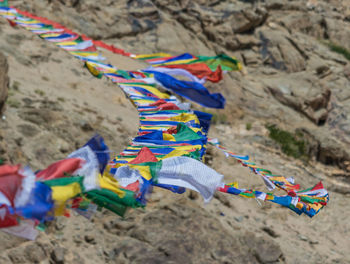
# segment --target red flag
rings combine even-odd
[[[158,107],[157,110],[180,110],[180,108],[176,105],[172,103],[165,103],[167,104],[163,104]]]
[[[64,32],[69,34],[78,35],[78,34],[74,32],[60,24],[43,17],[37,16],[28,12],[19,10],[15,8],[18,13],[33,19],[35,19],[43,23],[51,25],[55,28],[58,29],[64,29]],[[82,39],[85,40],[92,40],[94,45],[108,50],[114,53],[119,54],[125,56],[129,56],[132,54],[124,51],[124,50],[116,48],[115,46],[106,44],[102,41],[99,41],[93,40],[85,35],[82,35]]]
[[[78,169],[79,169],[84,161],[82,159],[76,158],[72,158],[68,159],[65,159],[52,164],[47,168],[43,170],[36,174],[37,181],[38,180],[49,180],[58,178],[65,177],[65,173],[72,174]]]
[[[84,49],[80,49],[79,51],[89,52],[93,52],[97,51],[96,47],[95,46],[92,46],[88,47]]]
[[[180,108],[176,105],[172,103],[169,103],[162,99],[158,100],[154,103],[149,105],[152,106],[158,106],[157,110],[180,110]]]
[[[150,106],[159,106],[163,104],[164,104],[168,103],[163,99],[159,99],[161,100],[158,100],[154,103],[150,104]]]
[[[147,162],[158,162],[158,160],[152,152],[147,147],[143,147],[138,153],[137,157],[128,163],[133,164],[137,164]]]
[[[8,23],[13,27],[16,27],[17,24],[13,21],[8,19],[7,18]]]
[[[109,45],[103,42],[104,41],[99,41],[93,40],[94,45],[108,50],[116,54],[119,54],[125,56],[129,56],[132,54],[127,52],[124,51],[124,50],[114,47],[116,46],[110,45]]]
[[[19,172],[20,166],[2,165],[4,166],[0,166],[0,191],[10,202],[12,207],[13,205],[14,207],[14,200],[17,192],[21,187],[23,177]]]
[[[6,206],[2,205],[4,206],[0,206],[0,228],[11,227],[9,226],[14,226],[18,225],[17,217],[14,215],[10,215],[8,210]]]
[[[178,130],[177,132],[177,127],[175,126],[168,129],[168,130],[163,132],[163,133],[170,134],[177,134]]]
[[[212,71],[209,67],[209,66],[203,63],[195,63],[191,64],[186,64],[166,65],[160,65],[160,67],[173,68],[178,68],[186,70],[197,77],[197,78],[201,79],[205,77],[206,79],[207,80],[215,83],[218,82],[223,79],[223,75],[222,71],[221,66],[218,66],[215,72]]]
[[[139,187],[140,183],[139,185],[139,181],[137,181],[135,182],[130,184],[123,188],[121,188],[122,190],[125,189],[132,191],[137,193],[138,192],[140,188]]]
[[[13,8],[20,14],[30,18],[35,19],[45,24],[52,25],[54,28],[59,29],[64,29],[64,32],[67,33],[75,35],[79,35],[78,34],[72,31],[58,23],[50,20],[46,18],[34,15],[29,12],[20,10],[14,7],[10,7]]]
[[[133,75],[138,75],[142,77],[142,78],[146,78],[147,77],[144,73],[136,71],[130,71],[128,72],[135,74]]]
[[[180,109],[177,105],[173,103],[169,103],[162,99],[159,100],[152,104],[149,105],[152,106],[158,106],[156,110],[180,110]],[[150,111],[147,109],[140,109],[137,111],[141,112],[146,111]]]

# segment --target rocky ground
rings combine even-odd
[[[209,135],[219,138],[228,148],[237,153],[250,155],[255,162],[279,174],[293,177],[304,187],[309,187],[321,180],[330,192],[330,204],[312,220],[271,204],[259,204],[255,201],[219,194],[206,206],[194,191],[182,196],[156,189],[147,208],[130,211],[124,219],[104,211],[97,213],[91,221],[74,214],[69,218],[59,218],[35,242],[25,241],[0,232],[0,263],[302,263],[350,263],[349,242],[350,224],[347,220],[350,198],[350,67],[350,2],[346,0],[301,1],[273,0],[258,1],[182,0],[178,1],[164,0],[99,1],[85,0],[34,0],[30,1],[9,1],[15,6],[49,18],[96,39],[101,39],[133,53],[147,53],[162,51],[177,54],[184,52],[207,55],[223,52],[240,58],[245,68],[240,72],[227,73],[223,82],[215,85],[209,83],[209,90],[222,92],[228,101],[225,110],[210,111],[216,116]],[[112,150],[118,153],[136,133],[138,124],[137,113],[116,85],[104,80],[95,79],[83,68],[82,63],[53,45],[22,29],[10,27],[5,20],[0,19],[0,49],[4,56],[0,56],[0,110],[8,93],[0,128],[0,158],[13,163],[30,164],[34,169],[43,168],[79,147],[96,132],[101,133]],[[225,175],[226,181],[238,181],[241,187],[263,188],[262,180],[215,149],[209,148],[206,162]],[[107,59],[120,69],[140,69],[146,65],[121,56],[105,53]],[[268,136],[273,129],[284,132],[285,137],[279,138]]]

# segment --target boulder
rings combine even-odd
[[[258,237],[252,232],[247,231],[241,239],[245,245],[246,244],[249,247],[251,252],[256,256],[259,261],[259,263],[277,263],[281,260],[283,259],[283,253],[279,245],[266,235],[260,236]]]
[[[305,70],[306,66],[306,59],[307,59],[305,55],[294,41],[292,37],[287,33],[282,32],[278,30],[274,30],[265,27],[260,29],[257,33],[261,41],[261,52],[263,59],[266,63],[279,70],[289,72],[287,73],[298,72]]]
[[[272,95],[281,103],[301,113],[311,120],[315,124],[320,126],[326,123],[330,109],[331,90],[328,89],[318,81],[316,77],[309,76],[304,73],[293,73],[295,74],[282,75],[272,78],[262,80],[267,86]]]

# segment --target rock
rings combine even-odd
[[[253,11],[250,7],[249,9],[242,10],[241,12],[237,13],[233,13],[232,20],[231,19],[232,27],[234,33],[245,33],[253,30],[258,26],[262,25],[266,20],[268,13],[265,8],[258,8],[254,10]]]
[[[270,29],[263,27],[256,32],[261,40],[261,49],[262,59],[268,64],[277,69],[282,71],[293,72],[299,72],[305,70],[306,67],[305,56],[301,51],[301,50],[288,34],[280,31]]]
[[[265,79],[264,81],[272,95],[281,103],[292,108],[297,111],[303,114],[317,125],[323,125],[326,123],[330,109],[331,91],[322,86],[318,79],[308,76],[303,73],[296,73],[292,74],[286,75],[282,78],[281,77]]]
[[[82,238],[80,234],[75,235],[73,237],[73,241],[78,245],[79,245],[83,242]]]
[[[76,7],[82,2],[79,0],[60,0],[60,2],[64,5],[71,7]]]
[[[24,252],[24,253],[26,257],[29,262],[36,263],[38,263],[42,261],[47,258],[46,255],[46,253],[43,248],[39,245],[35,243],[36,244],[32,244],[25,247]]]
[[[234,219],[238,222],[242,222],[244,219],[244,217],[242,216],[237,216],[239,217],[234,217]]]
[[[316,68],[316,72],[319,76],[323,76],[325,73],[330,72],[330,68],[326,65],[322,65],[320,66],[319,66]]]
[[[63,230],[65,227],[66,226],[65,223],[64,219],[60,218],[58,218],[55,222],[55,229],[59,231]]]
[[[253,67],[258,65],[260,61],[259,59],[259,55],[258,55],[254,52],[251,50],[249,50],[242,53],[242,55],[244,62],[245,65]]]
[[[8,95],[9,78],[8,77],[8,65],[6,57],[0,51],[0,116],[4,110],[5,103]]]
[[[34,102],[31,98],[27,97],[26,97],[22,99],[22,101],[25,105],[26,107],[30,107],[33,103]]]
[[[129,230],[133,228],[134,227],[134,223],[130,222],[117,219],[116,220],[115,222],[114,220],[114,226],[113,224],[114,228],[116,228],[122,230]]]
[[[156,248],[163,254],[161,259],[163,262],[186,263],[209,263],[216,262],[221,263],[228,260],[231,263],[256,262],[255,257],[249,253],[249,249],[234,235],[229,235],[217,220],[202,209],[193,203],[183,199],[181,202],[172,203],[151,213],[146,214],[138,225],[129,232],[130,236],[144,243],[149,246]],[[154,259],[158,254],[157,250],[153,253],[149,252],[140,256],[128,250],[128,257],[133,259],[135,263],[139,263],[145,257]],[[124,242],[120,242],[118,253],[122,250],[125,252]],[[207,232],[208,228],[213,232]],[[162,236],[157,235],[161,232]]]
[[[8,161],[8,155],[6,153],[7,149],[5,143],[1,141],[1,137],[0,140],[0,159],[3,163],[4,162]]]
[[[27,257],[23,255],[23,248],[18,247],[13,249],[12,249],[8,252],[8,256],[12,263],[25,263],[27,261]]]
[[[327,165],[334,165],[346,170],[348,168],[346,164],[346,162],[350,160],[349,152],[345,150],[341,147],[341,143],[335,140],[328,137],[328,138],[323,136],[319,139],[323,138],[322,144],[320,144],[317,160]]]
[[[241,34],[237,34],[236,37],[237,41],[239,45],[239,49],[250,49],[253,47],[260,46],[260,40],[254,36],[252,35]]]
[[[224,193],[215,192],[214,194],[214,198],[218,199],[222,204],[229,208],[233,207],[228,196],[223,194]]]
[[[85,235],[84,238],[87,243],[92,244],[96,244],[96,242],[94,236],[90,235]]]
[[[8,255],[9,257],[13,263],[39,263],[47,258],[44,250],[43,249],[39,244],[35,243],[28,244],[30,245],[13,248],[9,250]]]
[[[81,129],[85,132],[88,132],[93,131],[93,128],[91,124],[90,123],[90,122],[83,120],[79,123],[81,123],[80,125]]]
[[[276,262],[281,259],[283,259],[283,253],[279,245],[266,235],[262,236],[256,236],[254,233],[250,232],[246,232],[242,238],[241,238],[247,245],[253,253],[256,256],[260,263],[271,263]]]
[[[28,124],[21,124],[17,126],[17,127],[20,132],[21,133],[25,136],[32,137],[38,134],[39,132],[39,131],[35,126]]]
[[[327,33],[326,32],[325,22],[323,17],[321,15],[313,13],[309,13],[306,15],[302,12],[292,12],[281,17],[277,19],[291,32],[301,32],[319,39],[324,37]]]
[[[350,48],[350,43],[349,45],[350,37],[350,30],[347,23],[339,19],[331,18],[325,18],[324,21],[325,27],[327,31],[326,32],[327,35],[331,42],[336,44],[349,50]]]
[[[9,257],[5,255],[4,256],[0,256],[0,263],[11,263],[11,261]]]
[[[3,252],[9,249],[17,247],[24,242],[25,242],[25,239],[17,237],[15,237],[9,234],[4,232],[0,232],[0,239],[2,243],[0,243],[0,251]]]
[[[299,234],[298,236],[300,240],[304,241],[308,241],[308,238],[306,236]]]
[[[202,42],[192,33],[185,31],[183,31],[183,26],[176,22],[167,22],[159,25],[157,29],[157,34],[164,37],[157,39],[156,47],[158,50],[162,50],[166,52],[173,53],[185,52],[196,53],[201,53],[212,54],[213,52]],[[174,29],[171,31],[168,30],[170,26]]]
[[[119,243],[114,245],[112,250],[110,250],[109,254],[109,259],[114,260],[115,263],[128,263],[127,259],[131,259],[133,263],[165,263],[167,260],[167,256],[160,250],[154,250],[152,246],[148,244],[133,238],[126,237]]]
[[[53,263],[58,264],[64,264],[65,262],[65,257],[67,250],[64,248],[60,247],[56,247],[51,253],[51,258],[53,262]]]
[[[39,125],[44,125],[52,123],[59,118],[59,114],[53,111],[51,111],[47,109],[22,109],[19,115],[22,119],[33,123]]]
[[[349,81],[350,79],[350,64],[344,67],[344,75]]]
[[[198,192],[191,190],[190,189],[188,196],[191,200],[196,200],[200,197],[199,196]]]
[[[281,236],[278,234],[270,227],[265,226],[265,227],[262,228],[262,230],[272,237],[275,238]]]
[[[231,23],[224,23],[222,24],[213,26],[213,25],[205,27],[203,30],[204,33],[208,39],[209,40],[214,42],[218,42],[222,44],[231,50],[235,50],[239,48],[239,44],[237,40],[235,39],[232,28],[230,24]]]
[[[328,189],[329,191],[333,191],[338,193],[346,195],[350,194],[350,185],[345,185],[343,181],[338,182],[336,185],[330,185]]]

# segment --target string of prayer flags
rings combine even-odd
[[[15,25],[21,26],[69,53],[83,62],[90,73],[99,78],[104,76],[119,86],[138,111],[139,117],[139,129],[137,135],[121,153],[115,157],[110,157],[108,148],[101,136],[95,135],[86,144],[63,159],[34,174],[29,168],[16,165],[0,164],[0,228],[6,232],[34,240],[38,234],[35,229],[61,215],[68,216],[71,209],[90,219],[97,207],[103,207],[121,216],[125,214],[129,208],[143,207],[147,205],[148,197],[154,187],[162,188],[178,194],[183,194],[187,188],[200,193],[205,201],[209,202],[216,190],[246,198],[253,198],[282,205],[299,214],[304,213],[311,217],[318,213],[328,202],[328,193],[321,183],[305,190],[299,190],[301,186],[294,184],[294,179],[272,174],[269,170],[258,167],[248,156],[237,155],[220,145],[219,140],[207,138],[212,114],[191,110],[189,103],[183,102],[168,92],[173,92],[207,107],[224,108],[225,100],[221,94],[215,93],[211,94],[203,85],[204,81],[219,82],[225,71],[240,70],[242,65],[235,59],[224,54],[213,56],[196,56],[186,53],[178,56],[162,53],[146,55],[136,55],[76,33],[55,22],[12,7],[7,7],[7,1],[0,1],[0,15]],[[261,177],[270,191],[277,187],[287,193],[279,197],[269,192],[238,188],[238,184],[228,184],[224,182],[223,175],[208,167],[202,161],[209,143],[214,145]],[[96,47],[104,48],[116,53],[149,63],[153,67],[137,71],[124,71],[104,62]],[[178,80],[173,76],[186,77],[188,81]],[[162,86],[166,91],[157,88]]]

